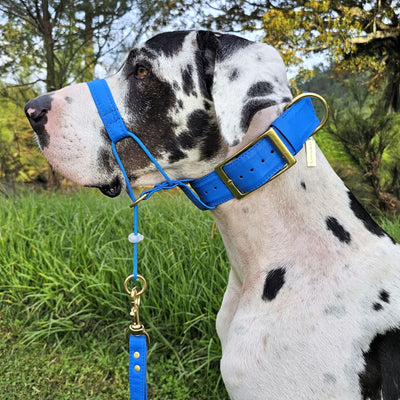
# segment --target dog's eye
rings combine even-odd
[[[135,76],[138,79],[143,79],[147,77],[149,73],[149,69],[143,66],[143,65],[139,65],[136,67]]]

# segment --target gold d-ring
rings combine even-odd
[[[137,277],[137,279],[141,280],[143,285],[142,284],[142,288],[140,291],[136,292],[136,296],[140,296],[146,289],[147,287],[147,283],[144,277],[138,274]],[[125,279],[124,284],[125,291],[130,295],[132,295],[133,291],[137,288],[135,287],[130,291],[128,288],[128,283],[130,280],[134,280],[134,276],[132,274]]]
[[[304,98],[309,97],[315,98],[321,102],[324,108],[324,115],[320,123],[316,128],[312,134],[313,135],[314,134],[320,129],[324,126],[328,118],[329,113],[329,109],[328,105],[326,101],[323,97],[318,94],[310,92],[306,92],[308,93],[303,93],[295,97],[291,102],[284,106],[284,112],[298,101]]]

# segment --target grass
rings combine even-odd
[[[131,246],[126,237],[132,230],[132,215],[127,198],[110,200],[92,191],[84,190],[71,195],[38,193],[25,194],[8,199],[0,197],[0,400],[18,400],[30,397],[41,400],[112,399],[129,399],[127,370],[128,360],[125,330],[130,321],[130,301],[123,288],[124,279],[131,272]],[[140,206],[140,231],[146,238],[139,246],[139,272],[147,278],[149,287],[142,298],[141,319],[151,335],[148,363],[149,398],[165,400],[197,399],[228,400],[219,372],[220,346],[215,330],[215,320],[227,282],[229,267],[221,237],[213,229],[211,215],[198,211],[184,196],[165,193],[155,196]],[[400,218],[392,221],[384,219],[381,224],[395,240],[400,240]]]
[[[32,395],[40,399],[53,399],[56,390],[58,399],[94,398],[127,398],[127,359],[125,329],[129,323],[129,298],[123,290],[123,283],[131,268],[131,247],[126,237],[132,230],[131,212],[126,199],[110,200],[87,190],[73,195],[32,194],[0,201],[0,337],[0,375],[4,377],[0,384],[0,398],[19,399]],[[219,374],[220,345],[215,332],[215,320],[226,284],[229,267],[220,236],[212,234],[212,221],[210,216],[197,210],[183,196],[175,195],[166,202],[165,197],[155,196],[140,208],[140,231],[147,238],[139,245],[139,272],[147,278],[149,286],[142,298],[141,317],[152,338],[148,361],[150,397],[154,399],[228,399]]]

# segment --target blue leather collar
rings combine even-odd
[[[143,193],[135,203],[147,198],[156,191],[179,186],[193,203],[202,210],[213,209],[218,205],[234,198],[240,198],[254,191],[292,166],[295,162],[294,155],[299,152],[308,138],[323,125],[327,116],[327,109],[325,101],[318,95],[311,93],[303,94],[296,98],[272,124],[270,129],[241,151],[218,166],[214,171],[199,179],[171,180],[159,164],[136,135],[128,131],[124,123],[105,80],[87,82],[93,98],[112,143],[114,154],[126,180],[128,193],[132,199],[133,195],[126,173],[115,148],[115,143],[122,138],[129,137],[133,138],[165,177],[166,181]],[[311,97],[315,97],[323,103],[325,108],[324,120],[321,124],[312,105]],[[191,190],[187,183],[194,189],[196,193]]]
[[[319,128],[320,122],[315,113],[310,97],[303,97],[288,108],[273,122],[269,130],[260,136],[241,151],[220,165],[213,172],[190,183],[192,187],[203,201],[213,208],[235,197],[240,198],[256,190],[292,166],[295,162],[293,156],[299,152],[308,138]]]

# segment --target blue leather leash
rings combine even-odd
[[[210,210],[223,203],[234,198],[240,199],[286,171],[296,162],[294,157],[310,136],[323,126],[327,119],[328,109],[325,100],[319,95],[312,93],[303,94],[295,98],[284,110],[281,116],[276,119],[268,130],[240,151],[216,167],[214,171],[199,179],[191,179],[171,180],[140,139],[127,129],[115,103],[107,83],[104,79],[92,81],[87,83],[100,116],[110,138],[113,153],[125,179],[128,194],[133,202],[134,214],[134,231],[129,237],[129,241],[133,243],[133,272],[125,281],[124,286],[131,299],[132,305],[131,311],[132,323],[129,327],[129,379],[131,400],[147,400],[146,367],[146,359],[149,336],[139,318],[140,296],[146,289],[147,284],[145,279],[137,273],[137,245],[144,237],[138,233],[138,203],[146,199],[159,190],[180,187],[188,198],[201,210]],[[166,181],[144,192],[136,200],[124,167],[117,152],[116,142],[129,136],[138,144],[164,177]],[[321,123],[316,115],[311,98],[317,98],[325,107],[325,114]],[[132,279],[142,281],[142,287],[139,291],[136,287],[129,291],[128,282]],[[194,191],[188,186],[189,182]]]

